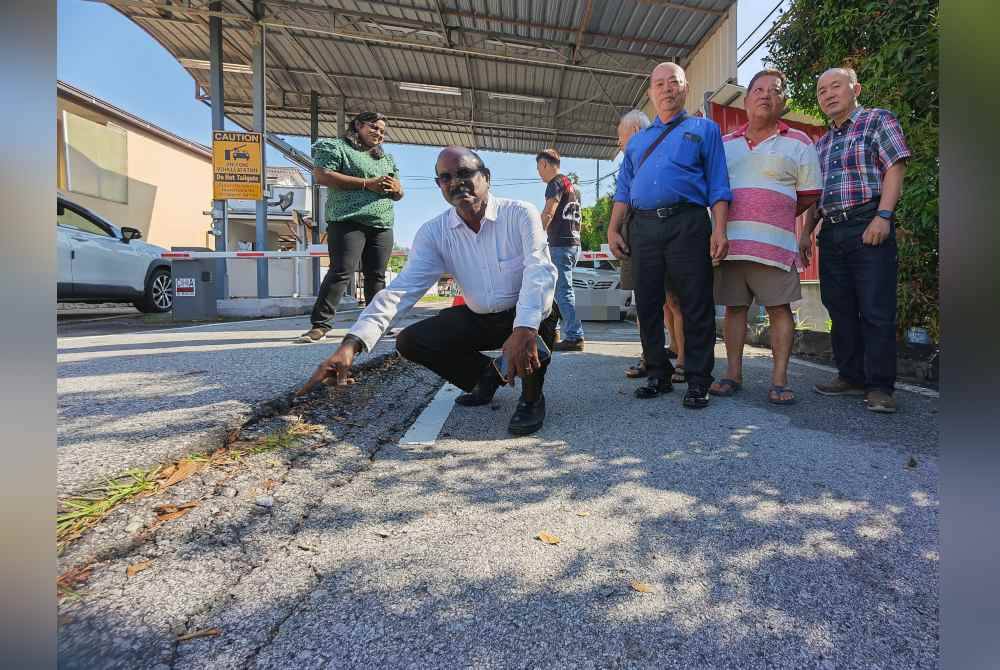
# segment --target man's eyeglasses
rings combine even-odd
[[[374,131],[384,134],[386,129],[377,125],[377,122],[363,122],[363,125]]]
[[[435,178],[435,182],[442,187],[454,180],[464,181],[469,180],[477,174],[481,172],[483,168],[469,169],[463,169],[458,170],[454,175],[446,172],[437,174]]]

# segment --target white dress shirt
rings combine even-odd
[[[516,307],[514,327],[524,326],[536,329],[551,309],[557,272],[550,258],[546,236],[537,207],[529,203],[490,195],[479,233],[472,232],[453,207],[422,225],[416,234],[407,262],[399,275],[374,297],[349,332],[363,342],[367,350],[371,350],[394,318],[406,314],[421,297],[446,273],[450,273],[461,287],[466,305],[474,312],[480,314],[497,313]]]

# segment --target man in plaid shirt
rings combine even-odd
[[[830,383],[815,385],[815,391],[824,395],[864,395],[868,410],[890,413],[897,410],[893,396],[896,373],[896,293],[898,264],[894,209],[901,193],[906,161],[911,155],[895,116],[886,110],[860,107],[857,99],[862,89],[854,69],[833,67],[819,78],[816,95],[821,109],[831,119],[831,127],[816,144],[822,173],[823,191],[818,205],[822,223],[817,242],[821,251],[820,282],[822,300],[830,314],[832,325],[831,337],[838,374]],[[809,265],[809,239],[816,220],[807,224],[800,238],[800,252],[804,264]]]

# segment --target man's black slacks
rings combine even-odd
[[[402,356],[426,367],[466,392],[472,391],[491,362],[491,358],[480,352],[500,349],[512,332],[516,309],[490,314],[477,314],[464,305],[442,309],[437,315],[406,327],[396,336],[396,348]],[[554,344],[557,313],[553,310],[539,325],[539,334],[550,350]],[[535,378],[541,391],[548,361],[528,379]]]
[[[712,266],[710,256],[711,223],[706,208],[690,207],[666,219],[637,213],[631,222],[630,243],[641,341],[648,377],[667,378],[674,370],[665,355],[663,308],[666,290],[664,281],[676,295],[681,308],[685,341],[685,370],[688,383],[707,387],[711,384],[714,361],[715,328]]]

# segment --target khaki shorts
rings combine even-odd
[[[801,299],[801,291],[799,275],[795,269],[788,271],[751,261],[733,260],[723,262],[714,269],[714,300],[716,304],[728,306],[749,306],[755,297],[758,304],[766,307],[784,305]]]

